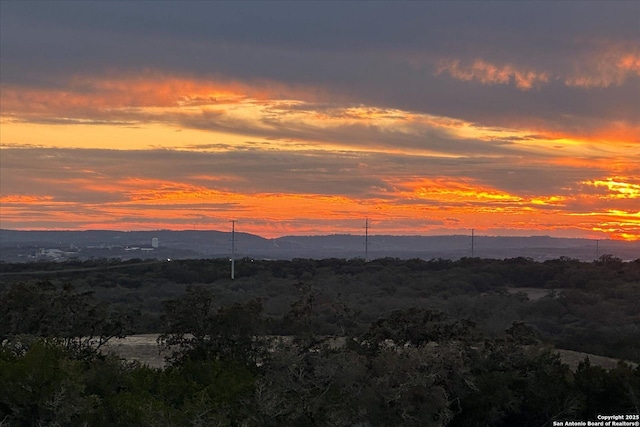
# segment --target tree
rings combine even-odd
[[[397,346],[411,345],[416,347],[429,342],[440,342],[455,339],[470,339],[475,332],[475,324],[469,320],[448,321],[445,313],[421,308],[412,307],[404,310],[395,310],[388,317],[377,320],[370,326],[369,330],[363,337],[363,343],[376,348],[388,341],[392,341]]]
[[[587,357],[578,367],[575,373],[575,385],[581,396],[581,417],[585,419],[593,419],[597,414],[608,413],[640,413],[640,366],[633,369],[627,364],[621,363],[614,369],[607,371],[601,367],[592,365]]]
[[[84,393],[84,385],[82,381],[83,362],[69,358],[68,352],[63,348],[50,342],[39,340],[33,343],[22,354],[18,355],[6,348],[0,348],[0,419],[14,426],[57,425],[70,425],[79,424],[84,415],[91,412],[96,405],[96,399]]]
[[[78,292],[70,285],[65,285],[59,288],[48,282],[17,284],[0,294],[0,342],[12,343],[16,350],[31,341],[24,335],[43,338],[60,343],[64,347],[75,352],[76,357],[93,357],[111,339],[115,337],[121,338],[126,335],[132,322],[132,315],[112,310],[107,303],[98,303],[94,300],[92,292]]]
[[[222,307],[216,311],[213,306],[214,297],[210,291],[200,286],[187,287],[186,293],[183,297],[165,302],[162,319],[164,332],[159,336],[158,341],[165,350],[170,351],[169,361],[174,364],[179,364],[188,359],[199,360],[218,359],[241,360],[248,366],[254,366],[265,354],[264,334],[265,324],[261,300],[252,300],[244,304],[235,304],[230,307]]]

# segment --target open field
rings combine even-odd
[[[158,334],[140,334],[125,337],[120,339],[116,338],[110,340],[108,344],[104,347],[104,352],[117,354],[116,355],[128,361],[136,361],[154,368],[161,368],[165,366],[164,355],[160,353],[160,349],[157,342]]]
[[[157,341],[159,334],[140,334],[138,335],[133,335],[120,339],[113,339],[104,347],[106,352],[114,353],[121,358],[128,361],[136,361],[153,368],[162,368],[165,366],[164,355],[160,351]],[[591,364],[597,366],[607,369],[615,368],[619,364],[619,359],[605,357],[582,352],[560,349],[554,351],[559,354],[563,363],[567,364],[572,370],[576,369],[579,363],[588,357]],[[626,362],[633,366],[637,366],[637,364],[632,362]]]
[[[536,301],[549,295],[554,291],[547,289],[536,288],[530,287],[507,287],[506,289],[509,294],[513,294],[524,293],[526,294],[529,301]]]

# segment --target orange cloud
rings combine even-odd
[[[640,48],[634,48],[611,45],[603,45],[595,52],[586,57],[581,58],[574,66],[574,70],[573,75],[568,76],[564,81],[568,86],[572,86],[589,88],[594,87],[606,87],[614,85],[621,85],[625,80],[631,76],[640,76]]]
[[[502,229],[521,229],[545,231],[563,229],[578,229],[605,234],[612,238],[633,239],[638,237],[639,213],[622,209],[599,210],[605,200],[636,199],[640,197],[640,183],[636,178],[614,177],[583,182],[582,184],[598,189],[607,189],[606,193],[570,195],[526,196],[511,194],[468,179],[422,178],[403,181],[388,177],[388,182],[395,190],[380,193],[380,197],[363,199],[355,197],[281,193],[241,193],[210,188],[185,182],[137,177],[112,179],[88,170],[82,177],[38,179],[44,184],[73,189],[78,193],[91,193],[94,200],[105,200],[101,203],[65,201],[59,197],[43,195],[6,195],[2,197],[3,221],[18,222],[47,216],[48,220],[80,224],[84,227],[96,227],[110,222],[110,228],[127,229],[125,223],[136,229],[144,227],[186,228],[192,223],[205,224],[213,228],[222,226],[230,217],[251,223],[259,223],[250,231],[264,234],[264,223],[282,225],[265,228],[287,232],[285,224],[295,224],[297,231],[321,233],[347,232],[357,218],[368,217],[386,224],[388,232],[418,234],[446,227],[458,228],[461,224],[481,230],[492,230],[498,223]],[[565,209],[568,204],[584,207],[584,212],[573,212]],[[220,177],[205,176],[207,182],[217,183]],[[310,224],[302,225],[302,218]],[[420,220],[429,220],[421,225]]]
[[[605,187],[610,191],[606,197],[616,199],[640,199],[640,179],[635,179],[637,183],[627,182],[634,179],[627,177],[613,177],[603,180],[584,181],[583,183],[597,188],[600,187]]]
[[[53,201],[53,196],[43,196],[25,195],[11,194],[9,195],[0,196],[0,204],[10,205],[13,204],[33,204],[38,203],[49,202]]]
[[[529,69],[529,70],[509,64],[503,65],[496,65],[482,59],[477,59],[469,64],[465,64],[458,60],[446,59],[439,61],[437,68],[436,74],[441,74],[445,71],[453,77],[460,80],[467,81],[475,80],[481,83],[494,85],[499,84],[505,85],[512,83],[518,88],[522,90],[528,90],[543,83],[549,82],[550,77],[549,73]]]
[[[640,125],[626,121],[574,123],[563,129],[551,129],[547,120],[537,124],[530,118],[506,124],[503,128],[488,127],[458,119],[374,106],[339,104],[339,95],[331,104],[313,103],[318,99],[318,91],[308,88],[261,83],[252,85],[234,82],[200,80],[149,73],[136,77],[124,75],[98,78],[74,77],[59,88],[46,89],[2,85],[2,103],[3,143],[26,144],[48,140],[47,145],[115,148],[119,149],[161,147],[182,148],[211,146],[211,140],[235,145],[254,135],[276,135],[278,150],[287,147],[287,135],[293,135],[289,144],[300,150],[302,144],[317,147],[322,144],[362,150],[362,140],[368,141],[367,150],[388,151],[406,150],[406,146],[396,146],[387,136],[424,140],[432,129],[454,139],[468,138],[490,142],[497,140],[515,140],[518,145],[526,146],[526,141],[532,133],[556,146],[555,140],[564,139],[567,143],[602,142],[621,144],[640,143]],[[529,89],[549,80],[548,74],[516,68],[510,65],[497,66],[480,59],[466,68],[459,61],[449,60],[442,62],[439,72],[447,70],[463,79],[475,79],[490,84],[505,84],[512,82],[522,89]],[[437,155],[456,156],[441,150],[432,150],[428,145],[413,144],[411,150]],[[549,149],[538,140],[526,150]],[[625,57],[623,62],[634,68],[635,59]],[[104,125],[99,132],[90,127],[97,124]],[[189,135],[175,133],[176,130],[190,131]]]
[[[261,101],[277,99],[299,99],[314,100],[321,94],[318,90],[272,83],[258,82],[252,85],[230,81],[202,80],[165,76],[158,73],[148,73],[137,76],[118,75],[99,78],[76,76],[61,84],[62,88],[42,88],[2,85],[3,114],[9,116],[19,114],[40,114],[49,113],[64,117],[64,112],[100,111],[106,115],[128,108],[171,107],[196,107],[200,105],[227,105],[249,100]]]
[[[597,223],[591,227],[593,231],[602,233],[614,239],[627,240],[640,240],[640,211],[636,212],[631,212],[611,209],[604,211],[587,213],[583,214],[570,214],[576,216],[587,216]]]
[[[244,224],[243,230],[270,237],[290,233],[327,234],[344,232],[357,233],[360,219],[369,217],[376,226],[376,233],[418,234],[468,228],[489,232],[494,229],[537,232],[580,230],[584,233],[628,240],[640,238],[640,212],[615,209],[577,213],[565,210],[565,204],[577,202],[566,196],[537,196],[529,198],[510,194],[466,180],[420,179],[396,184],[397,191],[380,198],[361,199],[353,197],[310,194],[270,193],[245,194],[212,189],[182,182],[131,177],[111,183],[74,180],[67,183],[90,191],[111,194],[117,190],[121,196],[114,200],[97,203],[56,201],[52,196],[3,196],[3,222],[34,224],[46,217],[46,223],[70,224],[66,228],[152,229],[156,228],[185,229],[196,223],[199,228],[225,228],[229,219],[236,219]],[[637,197],[635,186],[621,186],[619,181],[604,181],[616,192]]]
[[[441,59],[436,62],[436,75],[446,72],[454,78],[464,81],[477,81],[483,84],[496,85],[514,84],[518,88],[522,90],[529,90],[547,83],[553,80],[561,80],[566,86],[587,88],[617,86],[621,85],[629,78],[633,76],[640,76],[640,48],[633,45],[623,45],[610,43],[603,41],[590,41],[592,46],[588,53],[576,57],[568,68],[542,71],[509,64],[498,64],[479,58],[471,62],[449,58]]]
[[[439,179],[421,179],[395,184],[399,190],[400,195],[412,199],[432,200],[442,202],[464,202],[466,203],[479,201],[504,202],[520,203],[524,200],[520,197],[502,192],[488,187],[477,184],[469,180],[453,180],[445,178]]]

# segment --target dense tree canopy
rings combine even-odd
[[[635,304],[640,286],[640,263],[625,263],[606,257],[593,264],[564,259],[538,263],[525,259],[501,260],[359,260],[240,261],[236,280],[224,279],[217,268],[227,268],[224,260],[140,264],[135,270],[113,268],[92,270],[92,274],[64,273],[64,266],[40,266],[57,272],[50,278],[4,275],[0,299],[0,425],[115,426],[121,425],[372,426],[539,426],[554,420],[594,420],[597,414],[640,412],[640,367],[623,363],[608,371],[585,360],[574,372],[553,351],[552,344],[579,342],[601,354],[609,352],[638,361],[638,315]],[[155,369],[105,354],[100,347],[112,337],[122,336],[135,328],[160,332],[159,344],[168,358],[165,369]],[[16,266],[2,266],[5,272],[14,272]]]

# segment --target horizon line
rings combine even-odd
[[[169,229],[135,230],[97,229],[85,229],[81,230],[73,229],[18,229],[0,228],[0,232],[24,232],[28,233],[33,232],[68,232],[72,233],[95,232],[129,233],[180,232],[214,232],[231,234],[231,231],[225,231],[217,229]],[[542,238],[576,240],[599,241],[607,241],[631,243],[640,243],[640,240],[634,240],[603,238],[577,237],[555,236],[547,234],[513,235],[511,234],[480,234],[474,233],[473,238]],[[236,230],[235,233],[246,234],[262,238],[266,240],[271,240],[289,237],[320,237],[345,236],[364,237],[366,234],[337,233],[323,234],[283,234],[276,237],[267,237],[251,232],[240,231]],[[471,238],[473,229],[469,229],[469,234],[462,234],[458,233],[454,234],[369,234],[369,237],[434,237],[467,237]]]

